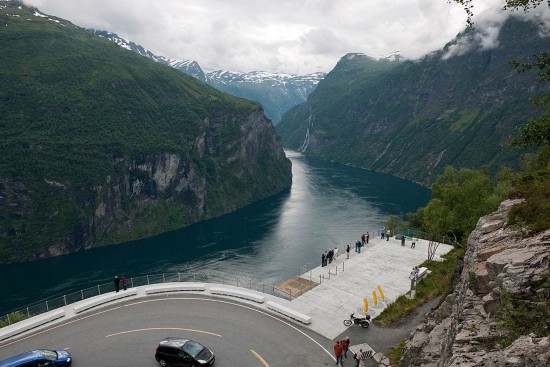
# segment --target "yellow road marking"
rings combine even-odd
[[[269,367],[268,363],[256,352],[253,350],[251,350],[251,353],[262,363],[264,367]]]
[[[121,332],[108,335],[105,337],[107,338],[120,335],[139,332],[150,331],[168,330],[187,331],[201,333],[215,336],[222,337],[222,335],[217,334],[205,331],[193,329],[179,328],[147,328],[143,329],[138,329],[126,331]]]

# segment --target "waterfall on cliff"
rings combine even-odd
[[[308,126],[306,132],[305,138],[303,143],[299,150],[301,152],[305,152],[307,149],[309,145],[310,141],[310,128],[313,127],[313,122],[312,118],[313,114],[312,112],[312,108],[311,105],[309,109]]]

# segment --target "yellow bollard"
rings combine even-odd
[[[374,291],[372,292],[373,296],[373,303],[375,307],[379,304],[378,303],[377,295],[376,291]]]
[[[365,297],[364,300],[364,313],[367,314],[368,312],[369,307],[368,302],[368,298]]]
[[[377,287],[380,294],[381,300],[382,301],[386,300],[385,299],[385,298],[384,294],[380,285],[377,286]]]

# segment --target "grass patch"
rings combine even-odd
[[[457,260],[463,257],[465,249],[461,248],[455,248],[447,254],[443,256],[444,261],[438,262],[433,261],[429,264],[426,262],[421,265],[429,269],[432,272],[417,283],[415,298],[409,299],[403,295],[399,297],[393,302],[388,305],[380,315],[376,317],[375,321],[379,324],[384,325],[389,325],[414,312],[417,308],[439,296],[449,294],[452,290],[452,277],[455,271]]]
[[[405,338],[400,341],[400,343],[395,346],[391,348],[387,351],[386,356],[390,359],[391,363],[392,366],[396,366],[399,365],[399,361],[401,360],[407,339],[408,338]]]
[[[8,323],[8,318],[4,318],[0,319],[0,328],[10,325],[29,318],[29,316],[25,314],[17,312],[13,312],[9,314],[8,313],[9,321]]]

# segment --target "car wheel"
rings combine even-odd
[[[159,360],[159,365],[163,367],[166,367],[167,365],[166,361],[162,359]]]

